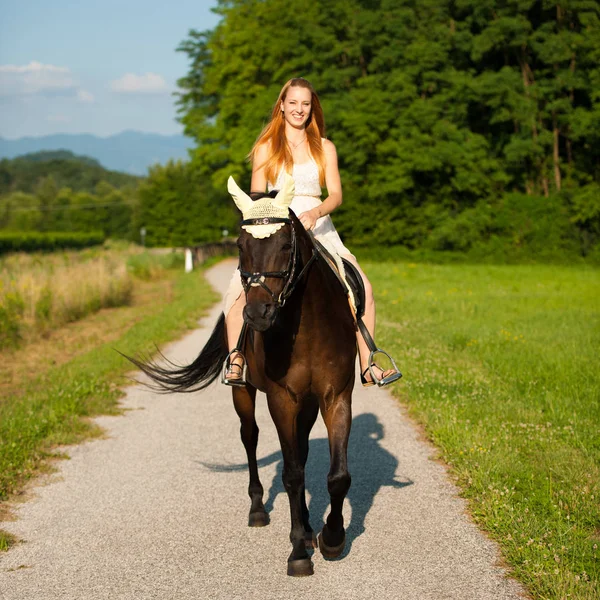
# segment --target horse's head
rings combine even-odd
[[[297,238],[292,221],[289,206],[294,195],[294,183],[292,177],[287,177],[285,183],[275,197],[267,195],[254,201],[238,187],[230,176],[228,184],[229,191],[242,214],[242,229],[238,241],[240,261],[239,267],[246,296],[246,305],[244,309],[244,319],[255,330],[264,331],[270,328],[275,320],[279,309],[287,299],[287,292],[291,293],[298,256],[297,251]]]

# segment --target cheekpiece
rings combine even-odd
[[[241,224],[243,228],[255,238],[267,238],[280,229],[289,220],[289,207],[294,196],[295,190],[293,178],[287,174],[282,187],[275,198],[267,197],[254,201],[239,188],[231,176],[228,180],[228,190],[238,208],[242,213],[243,222],[252,220],[252,224]]]

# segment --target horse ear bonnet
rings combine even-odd
[[[258,200],[254,201],[239,188],[233,178],[229,176],[228,183],[228,190],[238,208],[241,212],[244,220],[250,219],[270,217],[279,218],[289,218],[289,207],[294,196],[295,192],[294,180],[290,175],[286,174],[282,188],[275,198],[265,197]],[[280,229],[285,223],[275,223],[264,225],[244,225],[241,227],[256,238],[264,238],[268,237]]]

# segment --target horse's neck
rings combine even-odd
[[[298,296],[302,317],[301,326],[314,327],[314,322],[318,321],[320,327],[329,327],[322,322],[329,317],[335,317],[336,308],[343,307],[343,297],[339,283],[329,267],[321,260],[316,259],[305,274],[301,292]],[[313,251],[310,240],[303,241],[302,258],[303,267],[310,259]],[[342,301],[338,306],[337,300]]]

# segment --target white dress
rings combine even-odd
[[[318,165],[312,158],[307,162],[299,164],[294,164],[292,174],[295,186],[295,195],[291,203],[290,207],[297,216],[322,204]],[[312,231],[316,239],[322,242],[328,249],[333,250],[340,256],[353,256],[343,243],[333,224],[331,217],[327,215],[318,219]],[[239,270],[235,269],[227,291],[224,297],[224,312],[226,316],[232,306],[243,291]],[[274,185],[268,184],[268,190],[281,189],[283,184],[284,170],[283,167]]]

